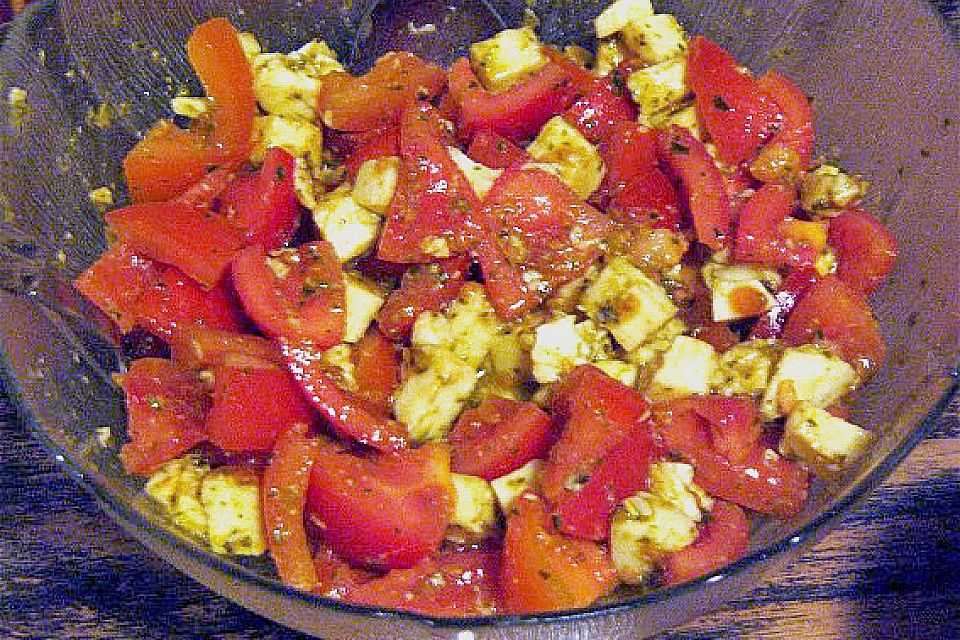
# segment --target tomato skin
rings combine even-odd
[[[745,398],[718,396],[696,396],[680,402],[690,407],[693,411],[706,420],[709,426],[713,447],[730,461],[736,464],[742,463],[750,453],[757,447],[763,432],[758,409],[755,403]]]
[[[206,426],[211,442],[227,452],[271,451],[280,433],[296,423],[312,424],[315,416],[288,372],[270,363],[265,362],[254,365],[238,366],[224,365],[213,368],[214,382],[213,403],[207,417]]]
[[[453,161],[446,147],[452,143],[434,108],[427,104],[410,103],[404,111],[401,119],[400,140],[401,165],[397,188],[382,231],[376,257],[384,260],[402,263],[421,263],[465,252],[477,236],[476,214],[480,202],[463,173]],[[425,249],[424,242],[434,239],[444,241],[448,250],[447,256],[439,256]]]
[[[319,577],[313,560],[304,522],[305,507],[312,470],[321,458],[322,450],[319,439],[309,435],[309,429],[306,423],[295,423],[277,437],[272,460],[264,472],[261,482],[261,512],[267,545],[281,580],[286,585],[310,592],[319,586]]]
[[[560,437],[550,451],[541,485],[542,495],[555,505],[571,491],[567,486],[569,479],[589,475],[609,451],[637,426],[646,423],[650,415],[650,405],[643,395],[608,376],[592,365],[581,365],[570,372],[560,381],[551,398],[551,406],[554,417],[563,425]]]
[[[320,349],[332,347],[342,341],[344,330],[345,291],[342,268],[332,246],[324,241],[316,241],[285,252],[275,258],[282,261],[287,272],[281,277],[268,265],[266,252],[260,246],[251,246],[239,252],[233,262],[233,283],[245,311],[258,328],[270,337],[312,342]]]
[[[364,457],[344,452],[341,445],[323,439],[320,448],[323,464],[314,465],[308,496],[311,519],[320,526],[324,540],[342,557],[357,565],[392,569],[412,567],[437,550],[443,538],[451,508],[452,488],[449,467],[449,453],[443,444],[429,443],[415,450]]]
[[[656,132],[657,150],[660,158],[679,181],[681,201],[685,203],[691,217],[697,240],[715,250],[722,250],[731,240],[732,222],[731,211],[722,176],[703,145],[686,130],[676,125],[672,125],[669,129]]]
[[[399,127],[393,126],[381,131],[375,136],[361,142],[350,153],[344,162],[350,181],[355,182],[359,169],[366,161],[389,156],[399,156],[400,150]]]
[[[174,203],[181,204],[206,212],[214,208],[215,200],[235,181],[237,168],[234,164],[225,164],[212,169],[198,181],[182,192],[169,200]]]
[[[167,120],[160,120],[127,153],[123,161],[123,169],[125,180],[132,199],[135,203],[160,202],[174,198],[202,180],[209,172],[218,166],[218,161],[203,140],[191,131],[182,129]]]
[[[747,548],[749,533],[749,522],[746,515],[741,508],[731,502],[716,501],[710,513],[709,520],[702,526],[698,539],[691,545],[667,556],[663,563],[663,580],[666,585],[673,585],[688,581],[711,572],[742,557]]]
[[[662,171],[657,168],[653,168],[634,178],[615,193],[608,204],[607,211],[611,218],[619,221],[641,224],[648,227],[679,230],[681,221],[679,197],[672,183]]]
[[[292,238],[300,221],[300,209],[294,185],[296,166],[293,156],[280,146],[267,149],[262,167],[258,173],[238,179],[225,190],[221,202],[221,213],[232,223],[245,231],[246,244],[259,245],[268,250],[280,248]]]
[[[242,234],[219,216],[201,212],[189,206],[173,203],[146,203],[132,205],[113,210],[105,214],[105,220],[110,230],[134,251],[164,263],[175,266],[206,288],[211,288],[221,280],[234,256],[245,245]]]
[[[506,610],[511,613],[527,613],[566,610],[590,605],[616,585],[616,574],[608,554],[592,542],[568,537],[555,530],[545,503],[530,492],[514,500],[508,512],[501,574]]]
[[[781,117],[777,106],[769,96],[761,90],[757,80],[751,76],[738,70],[739,65],[733,57],[717,44],[702,36],[694,36],[689,40],[686,73],[687,81],[695,95],[695,102],[698,118],[710,135],[716,145],[721,160],[734,166],[751,157],[772,134]]]
[[[525,150],[493,131],[485,129],[477,132],[471,139],[467,154],[470,158],[488,167],[505,169],[512,166],[519,166],[529,161],[530,157]]]
[[[386,414],[382,414],[357,395],[340,387],[328,371],[322,357],[324,350],[309,343],[298,343],[281,340],[281,349],[289,369],[309,401],[321,414],[339,435],[383,451],[398,451],[408,447],[408,434],[404,425],[388,418]]]
[[[781,334],[786,321],[797,302],[810,287],[820,277],[814,266],[802,266],[791,270],[783,281],[779,291],[774,295],[776,303],[770,310],[760,316],[752,328],[749,335],[750,339],[778,338]]]
[[[138,298],[135,304],[135,316],[137,325],[168,341],[175,334],[191,325],[202,325],[221,330],[240,332],[244,327],[243,314],[225,281],[221,281],[208,290],[204,290],[201,286],[174,267],[162,268],[158,281]]]
[[[618,124],[626,122],[634,122],[637,115],[636,107],[629,98],[625,89],[613,86],[608,78],[592,80],[590,89],[575,101],[564,114],[564,119],[576,128],[593,144],[599,144],[615,133]]]
[[[886,348],[879,326],[866,300],[861,294],[834,275],[827,275],[818,279],[799,300],[787,319],[781,336],[788,345],[797,345],[825,340],[836,345],[845,360],[861,370],[871,370],[879,367],[883,362]]]
[[[159,278],[159,269],[153,261],[135,252],[127,245],[120,243],[112,246],[74,280],[74,287],[115,322],[122,332],[126,333],[133,329],[135,322],[136,301],[143,293],[156,284]]]
[[[412,266],[404,272],[399,287],[391,292],[377,316],[377,322],[380,330],[393,341],[402,341],[409,338],[417,316],[426,311],[440,311],[447,307],[459,294],[466,281],[469,271],[471,260],[466,254],[426,264]]]
[[[657,428],[666,447],[694,466],[696,483],[710,494],[762,513],[785,517],[796,515],[805,506],[809,484],[809,474],[802,466],[778,455],[767,455],[767,449],[759,443],[749,451],[740,463],[735,463],[719,452],[713,442],[709,422],[682,401],[676,405],[658,408],[656,415]]]
[[[837,277],[855,290],[867,295],[873,291],[892,271],[897,257],[897,241],[881,221],[862,209],[850,209],[830,221],[827,242],[837,250],[838,258]]]
[[[753,196],[748,199],[742,209],[738,220],[734,248],[734,255],[737,261],[760,263],[776,267],[811,265],[819,252],[819,248],[784,237],[780,230],[781,223],[791,218],[796,202],[796,192],[793,186],[778,182],[771,182],[763,185]]]
[[[814,119],[810,100],[796,84],[775,70],[770,70],[760,77],[757,82],[758,86],[779,108],[783,116],[783,122],[780,128],[767,143],[767,147],[783,146],[794,151],[799,159],[798,170],[810,169],[814,148]]]
[[[456,473],[478,476],[489,481],[510,473],[534,459],[546,456],[554,440],[555,434],[551,418],[535,404],[490,396],[477,407],[463,412],[447,436],[451,449],[451,469]]]
[[[130,441],[121,448],[121,460],[126,473],[148,475],[154,473],[166,462],[178,457],[206,439],[204,422],[209,406],[209,397],[194,373],[168,360],[156,358],[143,358],[134,361],[126,373],[116,377],[125,394],[128,419],[127,429]]]
[[[278,346],[273,341],[250,334],[214,328],[207,325],[192,324],[181,328],[168,339],[171,352],[171,359],[180,365],[194,370],[207,369],[222,365],[241,366],[251,363],[265,362],[280,365],[284,363]]]
[[[371,580],[346,591],[345,601],[372,606],[410,610],[427,615],[442,617],[455,617],[493,615],[501,611],[503,605],[499,580],[500,554],[494,551],[455,551],[439,553],[408,569],[394,569],[382,577]]]
[[[350,131],[366,131],[396,124],[401,118],[401,113],[408,104],[433,98],[441,92],[447,74],[437,66],[430,64],[407,52],[392,51],[377,60],[373,68],[363,76],[354,77],[344,72],[333,72],[321,77],[318,99],[318,110],[327,126],[336,129]]]
[[[355,368],[354,373],[358,388],[357,394],[371,409],[383,415],[389,415],[392,408],[391,399],[394,392],[399,385],[401,369],[400,354],[394,343],[385,337],[377,328],[373,327],[356,344],[351,356]]]
[[[538,74],[502,93],[494,94],[487,91],[475,74],[468,59],[462,57],[451,66],[449,77],[450,93],[459,106],[460,116],[459,130],[467,140],[480,130],[489,130],[517,143],[536,135],[544,123],[552,117],[560,114],[572,104],[578,95],[578,90],[571,70],[555,62],[548,63]]]

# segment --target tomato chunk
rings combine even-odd
[[[133,328],[136,321],[136,302],[144,292],[157,283],[159,278],[159,270],[155,262],[135,252],[127,245],[121,243],[112,246],[74,280],[75,287],[98,308],[111,318],[124,333],[128,332]]]
[[[796,84],[775,70],[770,70],[760,77],[757,82],[759,88],[778,106],[784,118],[780,128],[767,143],[766,148],[783,147],[795,152],[798,162],[795,171],[810,169],[814,148],[814,131],[813,112],[810,99],[806,95]]]
[[[711,572],[742,557],[746,550],[749,536],[749,522],[743,510],[735,504],[724,501],[717,501],[710,513],[709,520],[704,524],[696,541],[687,547],[668,555],[663,564],[663,580],[666,585],[673,585],[688,581]]]
[[[328,348],[342,342],[344,327],[345,292],[342,269],[332,246],[323,240],[267,255],[260,246],[251,246],[238,253],[233,263],[233,283],[244,309],[256,325],[268,336],[299,341],[312,341],[318,349]]]
[[[734,248],[734,256],[739,261],[760,263],[776,267],[811,265],[816,258],[820,248],[805,242],[786,237],[781,232],[783,222],[791,218],[796,202],[796,192],[792,186],[781,182],[774,182],[763,185],[743,206],[738,220]]]
[[[121,448],[121,458],[125,472],[146,475],[154,473],[161,465],[181,455],[206,439],[204,422],[209,406],[209,398],[195,374],[167,360],[155,358],[143,358],[134,361],[126,373],[117,377],[125,393],[128,420],[127,430],[130,441]]]
[[[514,143],[493,131],[487,130],[481,130],[474,135],[470,143],[467,154],[473,160],[489,167],[503,169],[524,164],[531,159],[528,153]]]
[[[635,122],[637,111],[625,88],[612,84],[608,78],[599,78],[592,81],[589,90],[575,101],[571,107],[564,113],[564,118],[575,127],[594,145],[606,140],[615,133],[618,125],[625,122]]]
[[[300,220],[300,209],[294,185],[296,166],[295,161],[291,154],[281,147],[272,147],[267,150],[262,167],[258,173],[238,179],[227,188],[221,199],[221,213],[233,224],[244,230],[247,244],[259,245],[268,250],[280,248],[292,238]]]
[[[400,121],[402,112],[408,104],[433,98],[441,91],[447,74],[437,66],[430,64],[407,52],[395,51],[382,56],[368,73],[359,77],[354,77],[344,72],[334,72],[327,74],[321,79],[318,100],[318,111],[327,126],[335,129],[351,131],[363,131],[394,125]]]
[[[366,161],[389,156],[399,156],[400,145],[399,130],[397,126],[392,126],[378,132],[376,135],[362,141],[350,153],[344,162],[350,181],[355,181],[360,168]]]
[[[455,299],[466,282],[471,262],[469,256],[463,255],[426,264],[412,266],[404,272],[399,288],[391,292],[377,316],[377,322],[380,329],[386,336],[395,341],[408,340],[417,317],[425,311],[441,311]]]
[[[751,329],[749,336],[751,339],[760,338],[778,338],[781,334],[786,321],[797,302],[809,288],[820,277],[814,266],[801,266],[790,271],[784,279],[779,291],[775,295],[775,305],[768,311],[759,317],[757,321]]]
[[[135,303],[135,316],[137,325],[168,341],[176,333],[192,325],[201,325],[229,331],[240,331],[244,326],[243,314],[224,280],[205,291],[200,285],[173,266],[162,269],[157,282],[140,296]]]
[[[608,554],[592,542],[568,537],[555,530],[545,503],[532,494],[527,493],[514,500],[508,512],[501,573],[506,609],[512,613],[526,613],[564,610],[587,606],[613,589],[616,584],[616,574]]]
[[[837,251],[838,257],[837,277],[854,289],[866,295],[873,291],[891,272],[895,264],[897,256],[897,247],[896,240],[883,223],[869,213],[860,209],[850,209],[830,221],[828,241]]]
[[[395,344],[385,337],[377,328],[373,326],[356,345],[352,353],[358,395],[371,409],[383,415],[388,415],[391,410],[391,398],[400,382],[401,365],[399,352]]]
[[[170,337],[169,342],[172,359],[180,365],[192,369],[208,369],[221,365],[241,366],[265,362],[283,365],[283,360],[278,346],[272,341],[255,335],[214,328],[206,325],[193,324],[181,328]]]
[[[452,488],[449,467],[449,453],[444,445],[430,442],[416,450],[362,457],[343,451],[342,446],[324,439],[320,446],[323,463],[313,467],[308,498],[311,520],[320,527],[324,539],[340,556],[358,565],[391,569],[412,567],[437,550],[443,538],[451,508]]]
[[[463,412],[446,438],[451,445],[451,468],[456,473],[479,476],[487,480],[492,480],[514,471],[533,459],[545,457],[554,441],[554,431],[551,418],[535,404],[490,396],[476,408]]]

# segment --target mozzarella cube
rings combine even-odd
[[[262,53],[262,48],[255,35],[248,32],[240,32],[237,36],[244,54],[248,61],[252,64],[256,56]]]
[[[726,264],[715,259],[703,265],[702,272],[703,280],[712,291],[712,317],[715,322],[726,322],[758,316],[772,308],[777,302],[771,291],[777,290],[781,283],[781,276],[774,270],[752,265]]]
[[[209,466],[198,457],[189,455],[167,462],[150,477],[144,487],[146,493],[157,502],[175,524],[198,538],[206,539],[207,525],[207,514],[200,497],[200,487],[203,476],[209,472]]]
[[[785,349],[762,400],[761,407],[765,419],[771,420],[790,412],[800,402],[805,401],[818,408],[828,407],[849,392],[857,384],[857,374],[852,366],[840,358],[813,345],[804,345],[799,347]]]
[[[595,18],[594,23],[597,38],[605,38],[623,30],[630,22],[644,19],[655,15],[651,0],[616,0]]]
[[[503,92],[533,76],[543,68],[549,61],[532,27],[503,30],[492,38],[472,44],[470,48],[470,57],[473,69],[485,87],[492,92]]]
[[[637,383],[639,369],[637,365],[619,360],[611,359],[593,361],[593,365],[610,377],[629,387],[633,387]]]
[[[289,54],[267,53],[256,54],[251,62],[254,78],[254,89],[258,102],[268,114],[281,115],[300,120],[313,121],[316,117],[316,98],[319,88],[319,79],[328,73],[343,70],[333,51],[323,42],[314,41]]]
[[[171,99],[171,109],[175,114],[193,119],[201,118],[206,116],[211,112],[212,102],[208,97],[176,97]]]
[[[649,482],[649,492],[664,499],[696,522],[701,522],[705,513],[711,509],[714,501],[707,493],[694,482],[694,466],[685,463],[664,461],[651,464]]]
[[[643,367],[649,366],[656,362],[673,344],[675,338],[685,333],[689,328],[682,319],[675,317],[665,323],[662,327],[658,329],[642,344],[626,354],[627,360],[631,363]]]
[[[621,29],[621,36],[627,47],[641,58],[645,64],[652,65],[667,61],[675,57],[683,55],[686,49],[686,37],[683,29],[672,14],[656,14],[644,18],[631,20]]]
[[[367,160],[359,167],[353,188],[353,195],[357,202],[364,207],[381,215],[386,215],[392,202],[397,187],[400,165],[400,158],[396,156],[386,156]]]
[[[262,555],[266,550],[260,515],[259,482],[255,474],[244,475],[219,470],[208,473],[203,479],[199,496],[208,516],[208,527],[207,534],[213,552],[240,555]]]
[[[611,38],[599,41],[596,47],[596,53],[593,65],[593,69],[599,76],[606,76],[617,70],[620,64],[626,59],[627,53],[619,37],[611,37]]]
[[[645,492],[641,492],[626,500],[614,514],[611,522],[610,539],[611,559],[620,579],[629,584],[640,584],[646,582],[654,572],[658,563],[668,554],[679,550],[693,543],[698,535],[696,521],[679,508],[660,496]]]
[[[544,460],[534,459],[512,472],[491,481],[491,487],[494,492],[502,512],[506,513],[515,499],[528,490],[538,491],[545,467]]]
[[[667,117],[663,123],[664,127],[675,124],[688,130],[695,139],[703,141],[703,133],[697,116],[696,109],[693,105],[688,105],[672,113]]]
[[[323,352],[322,359],[325,366],[325,372],[332,377],[338,386],[349,391],[358,391],[358,385],[355,375],[355,364],[353,360],[353,350],[350,344],[341,343],[330,348]]]
[[[488,355],[483,366],[483,375],[479,381],[473,401],[479,401],[488,396],[503,397],[518,400],[525,400],[529,394],[529,386],[532,376],[532,368],[529,347],[524,343],[524,338],[515,330],[493,336]]]
[[[817,167],[814,171],[805,173],[800,177],[799,192],[799,201],[802,208],[811,212],[830,217],[837,216],[845,209],[857,205],[865,195],[867,183],[859,176],[849,174],[834,166],[825,164]]]
[[[780,452],[787,456],[798,458],[823,476],[833,476],[848,468],[866,453],[876,439],[875,434],[831,414],[824,409],[816,407],[807,402],[800,402],[790,414],[785,424],[783,435],[779,445]]]
[[[448,521],[447,537],[455,542],[464,543],[479,541],[495,532],[498,526],[497,507],[497,499],[489,483],[481,477],[452,473],[451,477],[454,496],[453,508]]]
[[[572,125],[561,116],[555,116],[545,124],[534,141],[525,150],[536,162],[556,165],[559,178],[584,200],[600,186],[605,170],[604,163],[597,148],[592,144]]]
[[[373,245],[379,234],[381,219],[376,213],[368,210],[359,204],[348,187],[341,187],[329,194],[314,206],[312,212],[314,220],[322,238],[330,242],[341,262],[346,262],[361,255]]]
[[[266,151],[270,147],[281,147],[287,151],[295,158],[308,158],[316,162],[320,161],[322,153],[323,137],[321,129],[312,123],[275,115],[259,116],[254,119],[254,146],[252,150],[250,159],[255,162],[262,162]]]
[[[649,123],[658,118],[662,118],[680,107],[684,102],[689,90],[685,81],[686,60],[681,56],[632,72],[627,79],[627,86],[638,108],[639,120],[643,123]]]
[[[655,375],[653,382],[656,387],[668,391],[672,395],[702,395],[709,392],[709,383],[716,368],[718,359],[716,351],[711,344],[695,338],[681,335],[674,340],[673,344],[663,357],[663,363]]]
[[[461,170],[477,196],[482,199],[486,196],[496,179],[503,173],[503,169],[497,169],[488,167],[480,163],[476,162],[456,147],[446,147],[453,161]]]
[[[363,336],[379,310],[385,301],[385,296],[378,286],[366,280],[358,274],[349,271],[344,273],[345,297],[345,326],[343,342],[354,343],[359,341]]]
[[[777,340],[750,340],[733,346],[720,355],[719,362],[711,380],[712,390],[723,395],[759,396],[763,394],[767,388],[775,363],[779,357],[781,346]]]
[[[607,328],[624,350],[630,351],[644,342],[658,329],[677,314],[677,309],[662,286],[652,280],[625,259],[617,257],[610,261],[584,293],[581,306],[590,317]]]
[[[535,331],[535,340],[531,353],[534,379],[541,383],[555,382],[560,379],[563,375],[577,366],[609,357],[612,351],[607,332],[590,320],[576,324],[574,316],[564,314],[554,321],[538,326]]]

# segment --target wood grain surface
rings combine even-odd
[[[764,585],[718,611],[662,636],[658,640],[696,640],[741,638],[745,640],[960,640],[960,399],[956,397],[931,434],[863,505],[843,517],[838,527],[794,564]],[[20,425],[0,390],[0,639],[187,640],[295,640],[305,638],[237,606],[183,576],[127,536],[79,489]],[[941,0],[936,3],[956,33],[960,27],[956,0]]]

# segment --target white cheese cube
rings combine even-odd
[[[518,469],[501,477],[491,481],[491,487],[495,494],[499,505],[502,512],[506,513],[515,499],[528,489],[534,491],[538,490],[545,468],[545,462],[540,459],[534,459]]]
[[[171,99],[171,109],[175,114],[193,119],[205,117],[211,112],[212,102],[208,97],[176,97]]]
[[[677,314],[677,309],[663,288],[626,260],[618,257],[611,260],[601,272],[596,281],[591,284],[584,293],[581,306],[590,317],[608,329],[620,345],[627,351],[633,350]]]
[[[702,521],[703,515],[711,509],[714,501],[707,493],[694,482],[694,467],[689,464],[677,462],[654,462],[650,467],[649,492],[664,499],[696,522]]]
[[[698,535],[696,521],[670,502],[659,496],[649,493],[641,492],[625,501],[615,513],[611,521],[610,548],[612,562],[621,580],[629,584],[640,584],[648,580],[655,570],[658,563],[668,554],[679,550],[693,543]]]
[[[322,357],[327,373],[333,377],[338,386],[350,391],[357,391],[358,387],[355,375],[355,364],[352,357],[353,351],[351,344],[341,343],[324,351]]]
[[[750,340],[735,345],[720,355],[719,363],[711,380],[712,390],[723,395],[760,396],[766,391],[774,365],[780,355],[781,345],[777,340]]]
[[[663,356],[663,363],[655,375],[653,382],[657,387],[668,391],[673,395],[702,395],[709,392],[709,384],[717,365],[717,353],[712,345],[699,339],[681,335],[675,339],[672,346]]]
[[[355,343],[362,338],[385,300],[385,296],[379,287],[353,272],[344,272],[345,296],[345,321],[344,342]]]
[[[353,195],[356,201],[364,207],[381,215],[386,215],[392,202],[396,190],[399,174],[400,158],[396,156],[386,156],[365,161],[358,170],[353,189]]]
[[[632,21],[648,18],[654,15],[654,11],[651,0],[616,0],[595,18],[594,23],[597,38],[605,38],[622,30]]]
[[[656,362],[673,344],[675,338],[685,333],[689,328],[682,319],[674,317],[657,330],[642,344],[626,354],[627,360],[631,363],[643,367],[649,366]]]
[[[555,116],[545,124],[534,141],[525,150],[536,162],[556,165],[559,178],[581,197],[585,199],[599,187],[605,171],[604,163],[597,148],[592,144],[573,126],[561,116]]]
[[[790,412],[799,402],[804,401],[815,407],[823,408],[832,404],[848,393],[857,384],[857,374],[852,366],[840,358],[812,345],[804,345],[799,347],[786,349],[779,362],[773,377],[762,400],[761,407],[765,419],[771,420]]]
[[[333,71],[343,71],[343,67],[337,62],[335,53],[323,42],[314,41],[289,54],[265,53],[253,56],[252,64],[255,94],[259,103],[268,114],[275,114],[312,122],[316,117],[316,98],[319,87],[319,78]]]
[[[686,61],[684,57],[678,57],[632,72],[627,79],[627,85],[638,108],[640,121],[646,124],[663,117],[679,108],[683,103],[689,91],[685,81]]]
[[[312,212],[315,223],[322,237],[332,244],[341,262],[346,262],[361,255],[373,245],[379,234],[381,219],[376,213],[368,210],[358,203],[348,187],[342,186],[328,195],[314,206]]]
[[[206,540],[207,526],[207,513],[200,499],[200,487],[203,476],[209,472],[209,466],[197,457],[188,455],[166,463],[149,478],[144,488],[146,493],[157,502],[175,524],[197,537]]]
[[[686,47],[686,37],[683,29],[672,14],[656,14],[643,18],[630,20],[621,30],[621,37],[628,48],[635,53],[648,65],[658,64],[684,54]]]
[[[486,196],[496,179],[503,173],[503,169],[497,169],[488,167],[480,163],[476,162],[456,147],[446,147],[450,154],[451,158],[464,174],[477,196],[482,199]]]
[[[703,279],[712,292],[712,317],[715,322],[727,322],[757,316],[773,308],[777,301],[771,292],[777,290],[781,283],[781,276],[775,270],[749,265],[729,265],[710,260],[702,269]]]
[[[800,402],[790,414],[785,424],[783,435],[779,446],[780,452],[787,456],[798,458],[823,476],[835,475],[848,468],[866,453],[876,438],[875,434],[831,414],[824,409],[816,407],[807,402]]]
[[[200,497],[208,516],[208,537],[211,548],[218,553],[229,553],[237,555],[260,555],[266,552],[266,545],[263,536],[260,514],[259,485],[256,475],[250,474],[242,477],[238,474],[218,470],[208,473],[203,479],[200,492]]]
[[[239,32],[238,37],[245,56],[252,65],[256,56],[262,53],[262,48],[255,35],[248,32]]]
[[[604,40],[598,41],[596,48],[596,54],[593,65],[593,69],[599,76],[607,76],[619,67],[620,64],[626,59],[627,53],[625,47],[619,37],[615,36]]]
[[[555,382],[576,366],[592,362],[596,360],[609,358],[612,351],[607,332],[590,320],[576,324],[574,316],[565,314],[553,321],[538,326],[535,331],[535,341],[531,353],[534,378],[541,383]]]
[[[481,477],[452,473],[451,477],[454,495],[453,508],[449,518],[447,537],[457,542],[464,543],[481,540],[496,532],[498,524],[497,513],[497,499],[489,483]]]
[[[472,44],[470,48],[470,58],[473,69],[485,87],[492,92],[503,92],[533,76],[543,68],[549,61],[532,27],[503,30],[492,38]]]
[[[295,158],[307,158],[319,163],[322,153],[323,137],[321,129],[312,123],[275,115],[259,116],[254,119],[254,146],[251,152],[251,160],[255,162],[262,162],[267,148],[272,147],[282,147]]]
[[[620,360],[612,359],[593,361],[593,365],[610,377],[629,387],[633,387],[637,382],[639,370],[637,365]]]
[[[669,115],[663,124],[665,127],[674,124],[687,129],[696,140],[703,141],[703,133],[697,116],[695,107],[692,105],[688,105]]]

